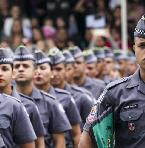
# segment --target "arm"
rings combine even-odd
[[[93,144],[92,143],[91,138],[88,132],[84,131],[82,132],[84,133],[82,133],[78,147],[79,148],[93,148]]]
[[[37,137],[36,141],[35,139],[35,144],[36,148],[45,148],[44,137]]]
[[[65,140],[64,133],[60,133],[58,134],[53,134],[53,136],[54,148],[65,148]]]
[[[77,125],[73,125],[72,128],[71,133],[73,140],[74,144],[74,148],[78,148],[78,146],[81,134],[80,124],[75,124]]]
[[[21,148],[35,148],[35,146],[34,142],[32,142],[30,143],[21,144],[20,147]]]

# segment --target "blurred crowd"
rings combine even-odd
[[[121,40],[121,11],[120,0],[61,0],[20,0],[0,0],[0,41],[3,46],[8,46],[14,51],[16,47],[22,43],[26,45],[32,46],[36,46],[46,52],[52,47],[56,45],[59,49],[63,49],[70,46],[76,45],[84,49],[94,46],[100,47],[107,46],[113,48],[122,49]],[[145,8],[145,2],[142,0],[127,0],[128,34],[128,46],[131,50],[133,43],[133,31],[136,23],[140,17],[144,12]]]

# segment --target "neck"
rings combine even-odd
[[[80,76],[80,79],[74,79],[74,83],[78,85],[78,86],[82,86],[84,84],[86,76],[84,74],[81,78]]]
[[[140,70],[140,75],[141,79],[145,82],[145,70],[141,69]]]
[[[6,87],[2,88],[0,88],[0,93],[4,93],[10,95],[12,94],[12,91],[11,84],[8,84]]]
[[[51,86],[49,83],[48,81],[48,83],[40,85],[35,85],[37,88],[46,92],[48,92]]]
[[[61,89],[64,89],[65,85],[65,81],[64,81],[59,85],[55,87],[57,87]]]
[[[24,85],[17,83],[16,85],[16,89],[18,92],[28,96],[31,96],[33,88],[33,83],[32,82],[28,83],[30,84]]]

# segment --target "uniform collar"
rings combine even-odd
[[[130,81],[126,88],[130,88],[138,86],[138,90],[144,94],[145,94],[145,83],[141,80],[139,70],[139,68],[131,77]]]
[[[72,91],[71,86],[70,84],[66,83],[65,82],[65,87],[63,88],[69,92],[71,92]]]
[[[91,87],[92,86],[92,82],[90,77],[86,76],[85,81],[83,85],[85,87]]]
[[[54,96],[55,97],[57,97],[55,91],[54,87],[51,86],[48,91],[48,93]]]
[[[34,99],[42,99],[43,97],[40,91],[40,90],[35,87],[33,87],[32,93],[30,97],[32,97]]]
[[[12,96],[20,100],[21,100],[21,97],[20,96],[14,87],[12,85]]]

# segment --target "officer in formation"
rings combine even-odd
[[[64,73],[63,64],[60,66],[63,66],[58,68],[54,66],[57,65],[55,66],[59,65],[64,58],[62,55],[60,58],[60,56],[56,54],[57,50],[57,48],[52,48],[51,50],[50,48],[49,56],[51,60],[52,64],[52,72],[51,83],[55,89],[55,93],[58,99],[62,105],[69,120],[72,127],[71,134],[67,135],[66,138],[66,146],[69,148],[73,148],[71,147],[77,148],[78,146],[79,141],[81,132],[80,125],[81,121],[81,117],[80,116],[76,105],[74,99],[68,91],[64,90],[64,88],[63,86],[65,77]],[[73,136],[70,136],[71,135]]]
[[[139,67],[136,72],[132,75],[115,81],[107,85],[102,94],[99,98],[97,103],[95,104],[87,118],[83,133],[80,141],[79,148],[105,147],[128,148],[144,148],[145,144],[145,124],[144,120],[145,116],[145,76],[145,16],[144,14],[138,22],[134,32],[134,43],[133,50],[135,54]],[[102,130],[105,133],[101,133]]]
[[[66,74],[66,67],[68,64],[72,64],[74,63],[74,59],[70,52],[67,50],[63,51],[63,53],[62,53],[58,50],[57,52],[55,48],[55,50],[53,56],[54,61],[52,66],[52,70],[54,74],[54,80],[55,78],[55,77],[60,80],[61,80],[59,84],[55,82],[52,81],[54,86],[65,90],[69,92],[72,96],[74,99],[77,106],[82,120],[82,124],[84,124],[86,117],[90,111],[91,107],[92,107],[93,103],[92,99],[88,98],[88,97],[83,90],[76,86],[72,85],[71,85],[65,80]],[[60,74],[63,78],[62,80],[60,77],[57,77]],[[62,69],[60,70],[58,75],[57,69]],[[59,63],[56,64],[56,60],[58,61],[59,59]],[[55,75],[56,72],[56,76]]]
[[[69,122],[63,110],[61,109],[60,108],[58,103],[54,97],[44,92],[39,90],[33,86],[33,79],[35,72],[35,68],[36,68],[34,56],[30,53],[28,49],[23,46],[19,46],[16,50],[15,54],[14,55],[13,70],[14,76],[16,83],[16,88],[18,92],[25,95],[33,101],[36,105],[37,106],[40,113],[41,119],[43,123],[45,134],[45,147],[47,148],[51,148],[55,147],[60,148],[66,147],[65,146],[64,132],[65,132],[71,129],[70,123]]]
[[[13,65],[13,61],[9,53],[6,49],[2,49],[1,47],[0,52],[1,61],[0,64],[0,74],[1,80],[3,80],[0,84],[0,92],[15,97],[21,101],[23,101],[22,102],[26,108],[27,111],[31,122],[36,135],[37,136],[36,143],[35,145],[39,148],[44,148],[44,130],[42,122],[40,117],[40,113],[39,113],[36,105],[31,101],[24,96],[22,98],[11,84],[12,79]]]
[[[74,48],[69,48],[69,50],[73,56],[75,60],[74,69],[74,73],[73,77],[74,83],[81,87],[86,89],[90,91],[95,98],[98,98],[99,96],[102,92],[105,87],[105,85],[103,81],[99,80],[96,79],[95,81],[91,78],[86,75],[86,68],[85,63],[86,65],[85,60],[83,54],[80,48],[78,47],[72,47]]]
[[[83,54],[86,64],[86,75],[90,77],[95,78],[97,74],[97,69],[96,71],[97,63],[97,57],[96,57],[91,49],[87,49],[89,50],[85,50],[84,49]]]
[[[22,148],[35,148],[35,144],[34,141],[36,140],[36,136],[29,118],[24,106],[23,105],[21,102],[21,101],[14,97],[1,93],[0,96],[0,147],[3,148],[15,148],[19,147]],[[5,89],[5,86],[9,84],[8,80],[6,79],[11,79],[11,74],[9,74],[12,70],[12,60],[9,56],[9,58],[4,57],[3,54],[0,54],[0,64],[7,64],[5,65],[1,65],[0,68],[0,86],[1,90]],[[4,92],[7,91],[8,93],[9,89],[7,88],[6,88],[8,90],[4,90]]]
[[[81,132],[80,129],[80,117],[78,111],[74,102],[71,98],[71,97],[70,93],[62,89],[52,87],[50,83],[50,79],[52,75],[51,68],[52,62],[50,62],[50,58],[49,58],[42,53],[42,52],[38,50],[39,51],[35,51],[34,56],[35,54],[36,64],[37,64],[36,73],[34,77],[34,83],[36,87],[54,96],[61,104],[58,105],[63,109],[64,107],[65,112],[70,123],[72,127],[72,129],[68,132],[65,133],[66,143],[66,147],[77,147],[80,137]],[[59,60],[58,58],[57,60]]]

